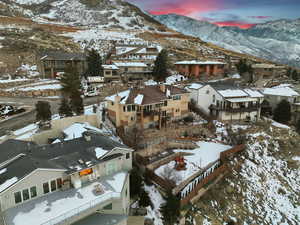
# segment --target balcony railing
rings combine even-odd
[[[260,104],[255,105],[246,107],[241,107],[235,108],[227,106],[223,107],[214,105],[212,105],[208,108],[211,110],[221,111],[233,113],[244,112],[251,112],[256,111],[261,107]]]
[[[118,193],[106,193],[108,194],[104,194],[97,198],[77,208],[71,210],[58,216],[51,219],[46,222],[41,224],[42,225],[54,225],[67,223],[67,221],[69,221],[73,218],[80,215],[81,214],[86,211],[96,206],[105,202],[105,201],[112,200],[115,198],[120,198],[120,194]]]

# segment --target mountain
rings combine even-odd
[[[173,14],[164,15],[152,16],[157,20],[170,28],[187,35],[190,35],[201,38],[203,40],[233,51],[237,51],[241,53],[250,54],[258,57],[285,64],[298,67],[300,68],[300,19],[294,20],[278,20],[256,25],[248,29],[242,29],[235,27],[218,27],[218,26],[205,21],[200,21],[184,16]]]
[[[64,25],[77,26],[89,26],[87,27],[98,26],[104,28],[136,29],[157,29],[163,26],[151,17],[144,13],[137,7],[123,0],[2,0],[0,3],[0,15],[7,16],[21,16],[29,18],[36,22],[53,23]]]

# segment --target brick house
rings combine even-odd
[[[199,61],[194,60],[190,61],[184,61],[176,62],[175,65],[177,71],[182,74],[186,76],[192,77],[196,77],[200,78],[214,76],[224,75],[225,71],[225,67],[226,63],[221,62],[217,61]]]

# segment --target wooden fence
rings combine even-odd
[[[245,145],[238,145],[226,151],[225,151],[220,154],[220,160],[218,161],[210,167],[205,170],[201,175],[197,177],[192,181],[184,188],[182,189],[180,193],[181,201],[181,205],[183,206],[187,204],[193,198],[197,195],[199,190],[205,186],[205,185],[214,180],[220,175],[226,172],[229,168],[226,161],[230,158],[229,157],[244,150],[245,149]]]

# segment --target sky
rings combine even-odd
[[[300,0],[127,0],[130,2],[138,6],[149,13],[157,15],[173,13],[183,15],[194,18],[194,19],[203,20],[222,26],[237,26],[243,28],[248,28],[256,24],[279,19],[295,19],[300,18]]]

